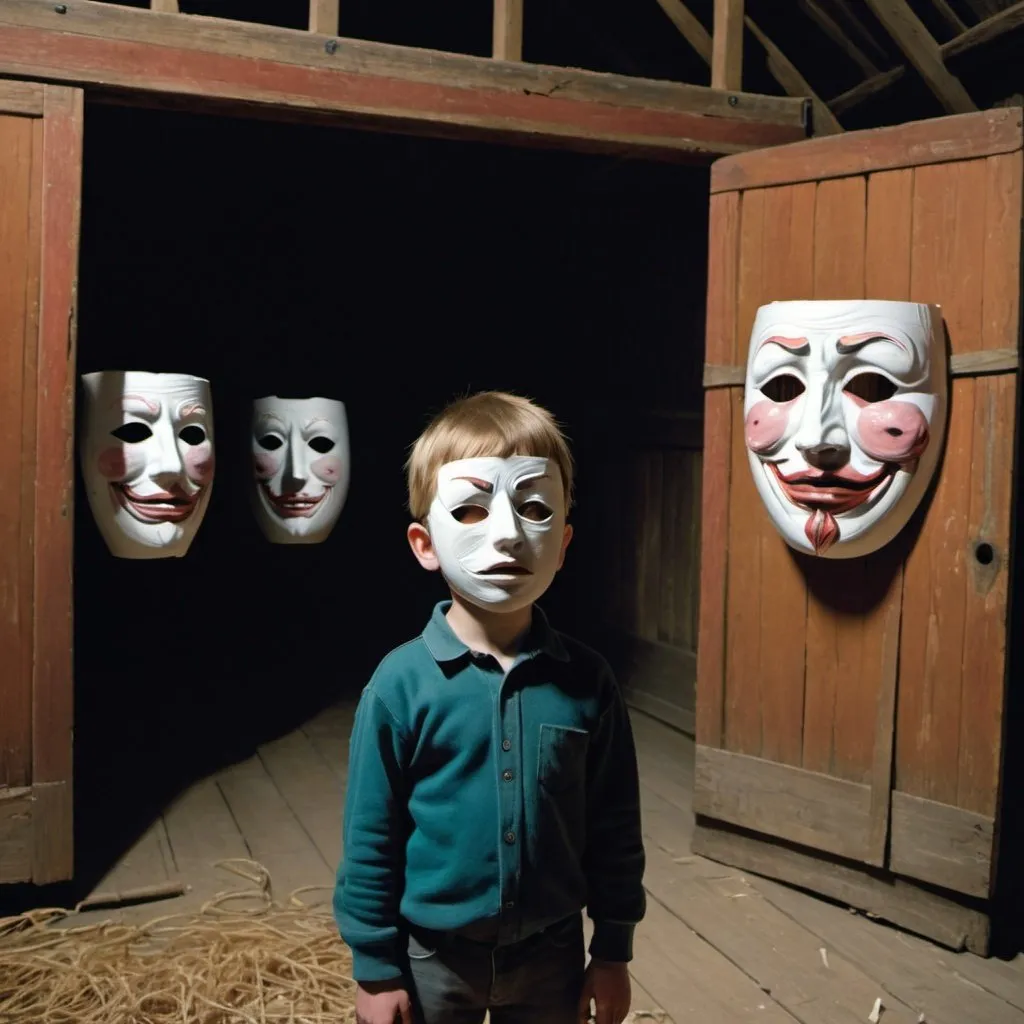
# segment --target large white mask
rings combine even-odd
[[[252,451],[254,475],[254,509],[261,529],[269,541],[282,544],[319,543],[328,536],[338,519],[346,500],[350,477],[350,455],[346,412],[343,402],[324,398],[291,399],[264,397],[253,402]]]
[[[744,402],[745,440],[754,481],[771,519],[788,544],[797,550],[833,558],[859,557],[883,547],[906,525],[934,475],[946,433],[947,359],[939,307],[906,302],[867,300],[863,301],[792,301],[771,303],[758,309],[750,341]]]
[[[214,472],[214,449],[209,381],[185,374],[121,371],[102,371],[83,375],[84,419],[80,451],[81,466],[91,512],[112,555],[130,559],[177,557],[185,555],[203,519],[211,491]]]
[[[533,603],[548,589],[559,566],[567,512],[560,468],[550,459],[514,455],[508,458],[486,457],[459,460],[443,465],[438,472],[436,495],[430,507],[426,525],[443,574],[453,590],[472,603],[495,611],[512,612]]]

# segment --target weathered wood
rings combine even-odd
[[[880,92],[886,90],[903,76],[906,71],[904,65],[899,65],[866,79],[828,101],[828,105],[834,114],[838,115],[850,109]]]
[[[969,895],[987,899],[990,893],[994,827],[993,818],[946,804],[928,800],[896,790],[892,793],[891,824],[892,829],[889,867],[895,873]]]
[[[340,0],[309,0],[309,11],[308,26],[310,32],[323,35],[334,36],[338,35],[340,19]]]
[[[23,115],[33,117],[41,117],[43,113],[43,86],[38,83],[11,81],[0,81],[0,114],[8,114]]]
[[[1024,25],[1024,0],[1019,1],[967,29],[941,47],[942,58],[948,59],[990,42],[1007,33]]]
[[[745,382],[745,367],[739,366],[728,366],[709,364],[705,364],[703,371],[703,388],[708,389],[743,386]]]
[[[875,76],[879,71],[877,65],[868,57],[848,34],[816,0],[798,0],[800,8],[813,20],[827,37],[837,46],[868,76]]]
[[[742,79],[744,17],[744,0],[714,0],[711,72],[711,87],[726,90],[742,90]]]
[[[866,0],[867,5],[903,52],[910,64],[914,66],[947,112],[952,114],[973,112],[978,108],[960,81],[945,67],[939,45],[905,0]]]
[[[742,833],[701,819],[695,828],[692,843],[694,853],[751,873],[787,883],[869,913],[954,950],[966,949],[982,956],[987,955],[990,939],[990,923],[987,915],[971,906],[891,876],[881,875],[873,869],[844,863]]]
[[[494,4],[492,28],[492,55],[495,59],[509,61],[522,61],[524,11],[523,0],[493,0]]]
[[[696,657],[692,650],[685,650],[672,645],[619,633],[607,639],[607,650],[626,703],[692,736],[694,732]]]
[[[931,0],[933,6],[951,30],[955,33],[962,33],[967,29],[967,25],[947,0]]]
[[[150,9],[155,12],[175,14],[179,13],[179,0],[150,0]],[[311,0],[311,4],[315,2],[315,0]]]
[[[693,806],[697,814],[852,859],[865,859],[871,792],[869,786],[769,760],[698,745],[696,749],[696,770]]]
[[[89,84],[98,98],[175,99],[201,108],[205,103],[275,111],[282,116],[315,115],[353,126],[609,152],[634,151],[664,158],[705,161],[711,155],[791,141],[806,135],[802,102],[781,98],[754,98],[706,88],[560,68],[550,68],[352,40],[331,42],[311,33],[208,19],[163,15],[87,0],[74,4],[55,25],[51,7],[36,0],[11,0],[0,6],[0,73]]]
[[[71,879],[73,871],[72,785],[70,774],[67,781],[43,783],[34,782],[32,788],[32,881],[39,885]]]
[[[32,813],[33,809],[31,789],[27,787],[10,788],[0,787],[0,884],[23,882],[31,880],[33,851],[32,846],[33,826]]]
[[[794,145],[724,158],[714,163],[711,173],[712,193],[737,191],[784,184],[871,173],[883,170],[969,160],[1017,151],[1024,141],[1021,110],[1005,108],[981,113],[932,119],[855,133],[854,145],[847,144],[844,136],[808,140]]]
[[[680,0],[657,0],[660,7],[699,56],[710,66],[713,58],[713,41],[712,36],[697,17],[691,13],[688,7]]]
[[[147,903],[174,898],[184,895],[188,892],[188,886],[180,880],[169,880],[148,885],[116,891],[100,891],[91,894],[79,903],[76,909],[83,910],[102,908],[119,908],[129,904]]]
[[[758,40],[766,52],[769,71],[789,95],[795,97],[809,97],[812,105],[812,132],[817,135],[837,134],[843,132],[843,128],[833,113],[801,74],[797,68],[782,51],[751,18],[747,17],[744,22]]]

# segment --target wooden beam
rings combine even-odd
[[[834,114],[815,92],[793,64],[785,55],[751,18],[746,17],[746,24],[766,51],[769,70],[790,96],[810,97],[812,106],[813,130],[815,134],[833,134],[840,133],[844,130]]]
[[[916,68],[946,111],[952,114],[977,111],[977,107],[960,81],[945,67],[939,45],[905,0],[866,0],[867,5],[903,52],[909,62]]]
[[[906,70],[902,64],[863,81],[828,102],[829,108],[837,115],[868,99],[872,96],[888,88],[904,75]]]
[[[296,120],[313,118],[331,123],[371,129],[708,163],[718,156],[807,138],[803,100],[734,93],[704,87],[579,70],[509,62],[357,40],[322,37],[304,31],[192,16],[165,15],[91,0],[77,0],[58,16],[49,0],[5,0],[0,6],[0,76],[83,84],[93,98],[155,105],[173,103],[192,109],[216,109]]]
[[[150,0],[150,9],[156,12],[165,13],[179,13],[179,0]]]
[[[856,44],[836,21],[814,0],[799,0],[800,6],[828,38],[845,52],[850,59],[869,77],[879,74],[879,68]]]
[[[681,0],[657,0],[658,4],[691,46],[710,67],[713,57],[713,41],[712,36],[696,16],[695,17]]]
[[[954,34],[960,34],[967,30],[968,26],[960,17],[947,0],[932,0],[932,4],[937,12]]]
[[[492,35],[492,55],[495,59],[511,61],[522,61],[523,26],[524,15],[523,8],[523,0],[494,0]]]
[[[340,0],[309,0],[309,15],[308,24],[310,32],[332,36],[338,36],[340,20]]]
[[[742,84],[744,10],[744,0],[714,0],[713,45],[711,68],[711,87],[727,90],[741,90]]]
[[[1010,31],[1024,25],[1024,0],[1018,2],[968,29],[955,38],[944,44],[941,48],[943,58],[947,59],[989,42]]]
[[[874,62],[882,66],[890,59],[888,53],[863,22],[852,6],[850,0],[817,0],[821,7],[830,12],[834,20],[843,27],[851,40],[857,40],[860,48],[871,55]],[[860,0],[855,1],[862,10]]]

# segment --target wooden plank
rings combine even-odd
[[[339,30],[340,8],[340,0],[309,0],[309,15],[308,24],[310,32],[331,36],[337,36]]]
[[[296,731],[259,747],[258,755],[270,777],[327,865],[336,868],[341,858],[342,846],[342,812],[343,796],[339,779],[324,762],[303,732]]]
[[[686,479],[686,455],[675,451],[661,450],[662,479],[662,497],[660,513],[659,535],[663,553],[656,610],[657,622],[656,641],[671,646],[674,642],[677,597],[681,604],[687,601],[687,595],[678,586],[685,572],[686,551],[682,551],[676,537],[685,532],[686,526],[683,496]]]
[[[1002,108],[978,113],[937,118],[846,134],[842,136],[807,140],[797,144],[724,158],[714,163],[711,173],[711,192],[717,193],[869,173],[885,170],[975,159],[1019,150],[1024,142],[1020,109]]]
[[[695,813],[852,859],[864,859],[868,828],[871,791],[868,786],[765,759],[699,746],[696,750],[696,770],[693,803]]]
[[[43,113],[43,85],[39,83],[14,81],[0,81],[0,114],[23,115],[33,117],[41,117]]]
[[[868,6],[905,55],[909,63],[914,66],[946,111],[953,114],[974,112],[978,108],[962,84],[946,67],[938,44],[905,0],[866,0]]]
[[[159,13],[166,13],[175,14],[179,13],[179,0],[150,0],[150,10]]]
[[[27,787],[10,788],[0,787],[0,884],[31,881],[33,852],[32,843],[32,801],[31,790]]]
[[[744,0],[714,0],[711,70],[711,82],[713,88],[738,91],[742,89],[743,40],[744,28]]]
[[[0,504],[0,664],[6,666],[4,686],[0,687],[0,786],[23,787],[31,782],[31,574],[25,571],[31,561],[33,508],[22,496],[32,494],[33,467],[25,465],[22,450],[34,432],[34,422],[25,423],[25,401],[35,386],[31,370],[25,366],[27,348],[36,346],[36,337],[26,329],[35,300],[29,289],[39,284],[33,273],[33,245],[39,246],[34,232],[32,203],[39,200],[33,189],[34,122],[24,117],[0,116],[0,158],[3,162],[0,178],[0,401],[6,411],[0,422],[0,488],[10,497]]]
[[[890,869],[896,873],[969,895],[987,898],[990,890],[994,831],[994,819],[946,804],[928,800],[895,790],[892,794]]]
[[[965,953],[952,955],[931,943],[904,932],[899,932],[834,904],[764,878],[759,878],[754,886],[769,901],[816,935],[830,954],[835,951],[877,980],[882,990],[893,993],[931,1024],[962,1024],[966,1021],[984,1021],[988,1024],[1024,1024],[1024,1012],[969,979],[968,970],[992,963]],[[1018,989],[1024,994],[1018,978]]]
[[[967,949],[980,955],[987,955],[989,940],[989,919],[984,913],[909,882],[863,868],[825,858],[820,854],[780,845],[701,820],[695,827],[692,848],[694,853],[743,870],[787,883],[869,913],[954,950]]]
[[[73,603],[72,568],[74,469],[74,420],[77,275],[82,159],[83,91],[48,85],[44,93],[41,293],[38,368],[33,657],[33,784],[64,783],[67,791],[47,805],[65,816],[62,824],[44,819],[49,841],[45,855],[36,859],[38,884],[70,878],[73,870],[71,819],[72,737],[72,609]]]
[[[943,45],[941,51],[943,59],[947,60],[991,41],[1007,33],[1024,25],[1024,0],[1018,1],[971,27]]]
[[[524,11],[523,0],[494,0],[492,28],[492,55],[496,60],[515,61],[522,61]]]
[[[0,73],[90,84],[97,96],[189,99],[198,110],[206,102],[242,109],[251,105],[289,117],[317,114],[335,124],[607,152],[632,152],[702,162],[717,154],[805,138],[803,108],[782,107],[782,119],[772,122],[762,102],[746,101],[705,87],[652,82],[611,75],[417,51],[348,39],[328,53],[310,44],[320,37],[301,32],[301,48],[290,30],[187,19],[85,0],[71,6],[58,27],[30,0],[12,0],[0,9]]]
[[[829,108],[836,115],[846,112],[862,102],[887,89],[904,76],[906,70],[903,65],[899,65],[866,79],[828,101]]]
[[[789,96],[810,98],[812,109],[812,130],[814,135],[825,135],[843,132],[843,128],[834,114],[813,89],[797,68],[786,56],[783,52],[751,18],[747,17],[745,23],[766,51],[768,69]]]
[[[734,495],[732,500],[751,500],[755,511],[755,526],[760,545],[760,587],[749,584],[751,600],[756,601],[762,660],[756,669],[760,694],[761,734],[760,757],[793,765],[802,764],[806,663],[807,582],[801,565],[773,525],[755,489],[748,464],[745,474],[747,481],[746,496]],[[797,299],[813,293],[814,283],[816,186],[809,184],[765,190],[761,301]],[[733,425],[734,431],[744,433],[743,419]],[[737,643],[746,643],[744,630],[737,631]],[[744,460],[748,456],[744,441]]]
[[[34,782],[32,788],[33,809],[32,813],[33,843],[32,880],[37,885],[70,879],[73,873],[72,784],[70,778],[65,782]]]
[[[945,22],[950,29],[956,34],[964,32],[968,26],[960,17],[956,11],[947,0],[931,0],[932,5]]]
[[[643,452],[641,458],[643,469],[643,501],[644,517],[639,535],[640,587],[638,594],[638,604],[640,611],[638,636],[644,640],[656,642],[658,638],[659,605],[661,590],[661,577],[665,569],[661,530],[663,514],[663,457],[661,451]]]

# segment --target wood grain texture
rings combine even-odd
[[[742,90],[744,19],[744,0],[714,0],[711,66],[711,87],[726,90]]]
[[[1005,108],[972,114],[955,115],[829,137],[816,138],[780,148],[722,158],[711,167],[711,191],[716,193],[819,180],[904,168],[974,159],[1018,151],[1024,141],[1024,122],[1019,108]]]
[[[693,807],[696,814],[727,822],[764,835],[773,836],[850,859],[865,859],[871,794],[868,786],[776,762],[697,745]]]
[[[14,81],[0,81],[0,114],[8,114],[23,115],[33,117],[41,117],[43,113],[43,85],[39,83]]]
[[[34,643],[33,660],[33,787],[51,783],[65,786],[46,800],[49,816],[44,824],[47,851],[36,859],[48,882],[70,877],[73,869],[71,816],[72,746],[72,568],[74,457],[75,330],[82,160],[83,91],[47,85],[44,97],[43,181],[41,290],[36,431]]]
[[[509,61],[522,61],[523,48],[524,6],[523,0],[493,0],[492,41],[492,55],[495,59]]]
[[[309,13],[308,24],[310,32],[331,36],[337,36],[339,29],[340,7],[340,0],[309,0]]]
[[[32,879],[32,816],[33,808],[31,790],[27,787],[0,789],[0,884],[26,882]]]

